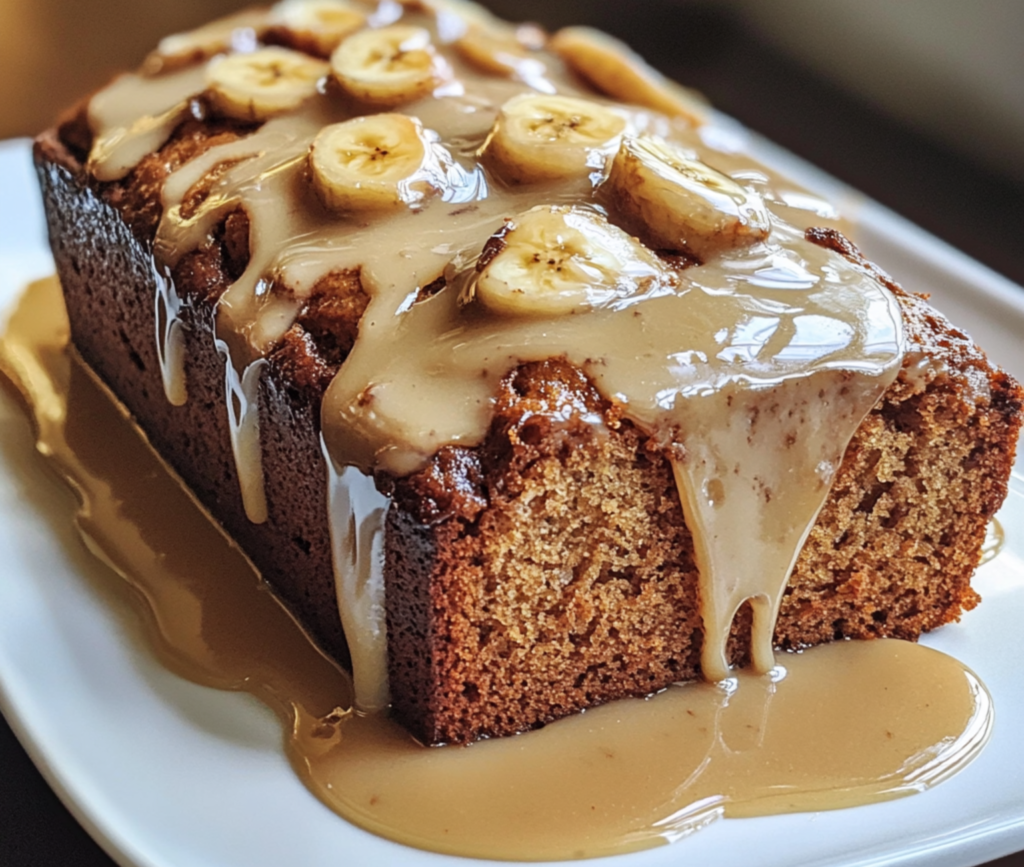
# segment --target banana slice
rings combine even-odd
[[[444,185],[445,172],[419,120],[396,112],[361,117],[325,127],[314,140],[308,158],[311,182],[315,192],[326,207],[336,213],[386,209],[401,205],[413,206]]]
[[[671,116],[682,117],[697,126],[705,122],[705,111],[700,101],[679,85],[667,79],[623,43],[600,31],[585,27],[569,27],[558,31],[548,43],[548,47],[563,57],[572,69],[602,92],[624,102],[641,105]]]
[[[268,47],[246,54],[234,54],[213,62],[206,72],[206,83],[214,105],[221,113],[234,118],[257,121],[294,109],[317,94],[319,82],[329,73],[328,65],[305,54],[280,47]]]
[[[490,27],[503,22],[482,6],[471,0],[398,0],[410,11],[427,13],[434,16],[438,39],[441,44],[451,43],[461,37],[472,27]]]
[[[285,31],[295,46],[321,57],[328,57],[343,39],[362,28],[366,24],[367,14],[343,0],[284,0],[271,8],[268,20],[271,26]]]
[[[427,96],[444,78],[445,65],[432,46],[430,34],[426,29],[404,25],[393,25],[377,29],[361,31],[345,39],[331,56],[331,65],[334,78],[343,90],[360,101],[378,106],[393,106]]]
[[[253,51],[268,27],[266,9],[248,9],[241,12],[218,19],[194,30],[164,37],[153,52],[144,60],[143,71],[150,75],[167,73],[208,59],[219,53],[233,51]]]
[[[510,316],[550,317],[584,312],[649,290],[655,283],[667,283],[670,279],[665,267],[654,254],[625,232],[610,223],[599,213],[574,206],[539,206],[509,222],[488,244],[478,266],[479,271],[473,291],[476,299],[493,312]]]
[[[744,188],[728,176],[693,158],[677,147],[654,137],[625,138],[613,161],[607,185],[617,206],[630,218],[644,225],[649,238],[656,247],[691,252],[703,260],[723,250],[751,244],[768,236],[770,229],[769,213],[759,195]]]
[[[462,58],[481,71],[526,82],[536,87],[547,71],[546,65],[532,53],[529,46],[520,39],[520,31],[531,37],[534,31],[522,28],[502,30],[471,25],[464,35],[454,41],[454,46]],[[553,92],[553,86],[536,88]]]
[[[516,183],[527,183],[574,176],[582,176],[603,165],[606,156],[613,152],[628,126],[627,116],[617,109],[580,98],[559,95],[525,94],[509,99],[501,108],[493,130],[482,148],[482,156],[494,164],[504,179]]]

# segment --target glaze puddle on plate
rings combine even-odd
[[[521,736],[457,748],[425,749],[385,718],[351,713],[349,679],[321,656],[259,583],[244,558],[207,520],[88,373],[66,350],[67,324],[55,279],[30,286],[12,317],[0,353],[3,369],[33,410],[41,451],[78,492],[83,504],[76,519],[89,547],[128,581],[161,659],[182,676],[213,687],[250,691],[274,709],[284,725],[286,750],[296,771],[325,804],[364,829],[421,848],[469,856],[526,860],[589,857],[644,848],[684,836],[719,816],[746,816],[844,807],[911,794],[946,779],[978,755],[991,730],[992,703],[977,677],[955,660],[934,650],[898,641],[842,643],[779,658],[780,664],[766,678],[739,673],[723,683],[674,687],[651,699],[616,702]]]

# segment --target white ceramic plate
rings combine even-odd
[[[33,455],[31,436],[22,412],[0,393],[0,708],[56,791],[109,853],[125,867],[316,867],[326,864],[469,865],[468,861],[408,849],[358,830],[328,811],[304,789],[284,759],[279,725],[270,712],[247,695],[214,691],[181,680],[158,665],[130,611],[103,589],[102,567],[87,554],[70,525],[72,497]],[[962,660],[980,675],[994,695],[997,716],[993,738],[980,758],[954,779],[924,794],[888,803],[843,811],[724,821],[674,845],[614,859],[615,867],[646,867],[684,863],[737,867],[909,865],[963,867],[1024,849],[1024,680],[1018,663],[1024,653],[1024,486],[1019,480],[1001,519],[1009,540],[1005,550],[976,579],[986,603],[926,642]],[[860,241],[868,254],[913,289],[931,291],[940,307],[975,335],[997,361],[1018,376],[1024,376],[1024,291],[897,217],[759,140],[752,143],[764,156],[810,186],[827,190],[861,221]],[[11,304],[24,282],[51,270],[25,142],[0,143],[0,310]]]

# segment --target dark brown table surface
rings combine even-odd
[[[671,76],[704,92],[717,107],[869,195],[1010,278],[1024,285],[1024,188],[910,130],[757,41],[719,3],[633,3],[625,16],[622,2],[573,3],[566,0],[492,0],[488,5],[511,19],[531,18],[553,28],[568,23],[594,23],[629,41]],[[113,867],[113,863],[68,813],[33,766],[4,721],[0,719],[0,867]],[[990,863],[990,867],[1024,867],[1023,851]],[[183,14],[202,21],[202,2],[182,3]],[[122,3],[109,5],[125,18],[141,14]],[[131,65],[138,60],[137,50],[114,65]],[[18,5],[14,0],[2,0],[8,11]],[[224,0],[222,8],[243,4]],[[7,133],[28,132],[14,127]]]

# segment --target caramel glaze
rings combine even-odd
[[[225,396],[246,514],[256,524],[266,519],[254,394],[264,357],[294,321],[317,281],[332,272],[357,271],[369,301],[354,349],[325,395],[322,411],[323,438],[332,473],[331,503],[340,508],[353,499],[345,490],[346,468],[401,476],[417,471],[445,444],[477,445],[487,430],[499,379],[519,363],[562,356],[584,371],[624,416],[661,441],[671,456],[686,520],[697,543],[705,634],[702,669],[711,681],[729,676],[724,649],[734,615],[747,599],[754,609],[753,664],[763,674],[773,667],[771,636],[782,591],[851,435],[899,371],[903,330],[894,299],[870,272],[805,239],[803,229],[835,214],[733,149],[728,131],[694,109],[674,117],[619,104],[631,135],[654,135],[674,142],[762,196],[772,215],[768,239],[683,270],[671,259],[612,304],[579,315],[550,318],[502,317],[471,303],[477,263],[490,235],[533,206],[573,204],[621,218],[602,185],[608,170],[596,161],[591,175],[512,185],[480,153],[504,101],[530,90],[584,96],[604,103],[549,50],[529,49],[529,64],[498,75],[468,65],[451,43],[472,26],[512,39],[511,27],[461,5],[384,2],[369,19],[369,27],[397,19],[428,29],[449,73],[432,95],[397,108],[422,122],[446,181],[434,196],[373,216],[327,214],[309,188],[307,162],[311,142],[323,126],[374,110],[352,104],[326,79],[318,95],[240,139],[210,149],[169,176],[163,189],[163,216],[156,233],[155,255],[164,268],[203,244],[226,215],[242,207],[251,225],[249,262],[242,276],[221,296],[216,315],[217,349],[225,359]],[[126,75],[92,100],[89,115],[95,138],[88,168],[100,180],[121,178],[192,110],[204,86],[203,62],[157,75]],[[386,638],[378,603],[358,600],[338,567],[338,596],[356,667],[358,703],[367,708],[386,704]],[[183,361],[175,346],[174,307],[161,292],[157,336],[169,400],[184,400]],[[235,22],[196,33],[194,51],[201,59],[238,41]],[[335,557],[377,548],[344,538],[334,539]],[[348,533],[349,513],[331,516],[335,532]],[[424,301],[420,292],[440,280],[445,287]],[[253,41],[262,33],[258,19],[245,24]],[[188,36],[176,39],[177,56],[188,55]],[[727,540],[751,538],[740,551]],[[353,599],[361,614],[343,610]]]
[[[999,554],[1003,547],[1005,542],[1005,531],[1000,521],[994,518],[989,524],[987,530],[980,561],[979,566],[983,565],[991,561]]]
[[[351,681],[317,652],[265,590],[239,551],[209,522],[88,370],[71,357],[59,285],[51,278],[28,288],[0,345],[0,366],[30,407],[38,433],[38,449],[78,492],[81,502],[76,521],[90,548],[124,578],[160,654],[178,673],[203,684],[253,693],[279,714],[291,763],[312,791],[335,812],[363,828],[412,846],[465,856],[522,860],[565,859],[621,853],[671,842],[723,815],[737,817],[838,808],[893,798],[928,788],[955,773],[979,752],[991,731],[992,706],[985,688],[972,673],[947,655],[898,640],[840,643],[786,656],[764,676],[743,671],[722,681],[673,687],[652,698],[619,701],[514,738],[482,742],[461,750],[422,748],[384,715],[367,715],[351,710]]]

